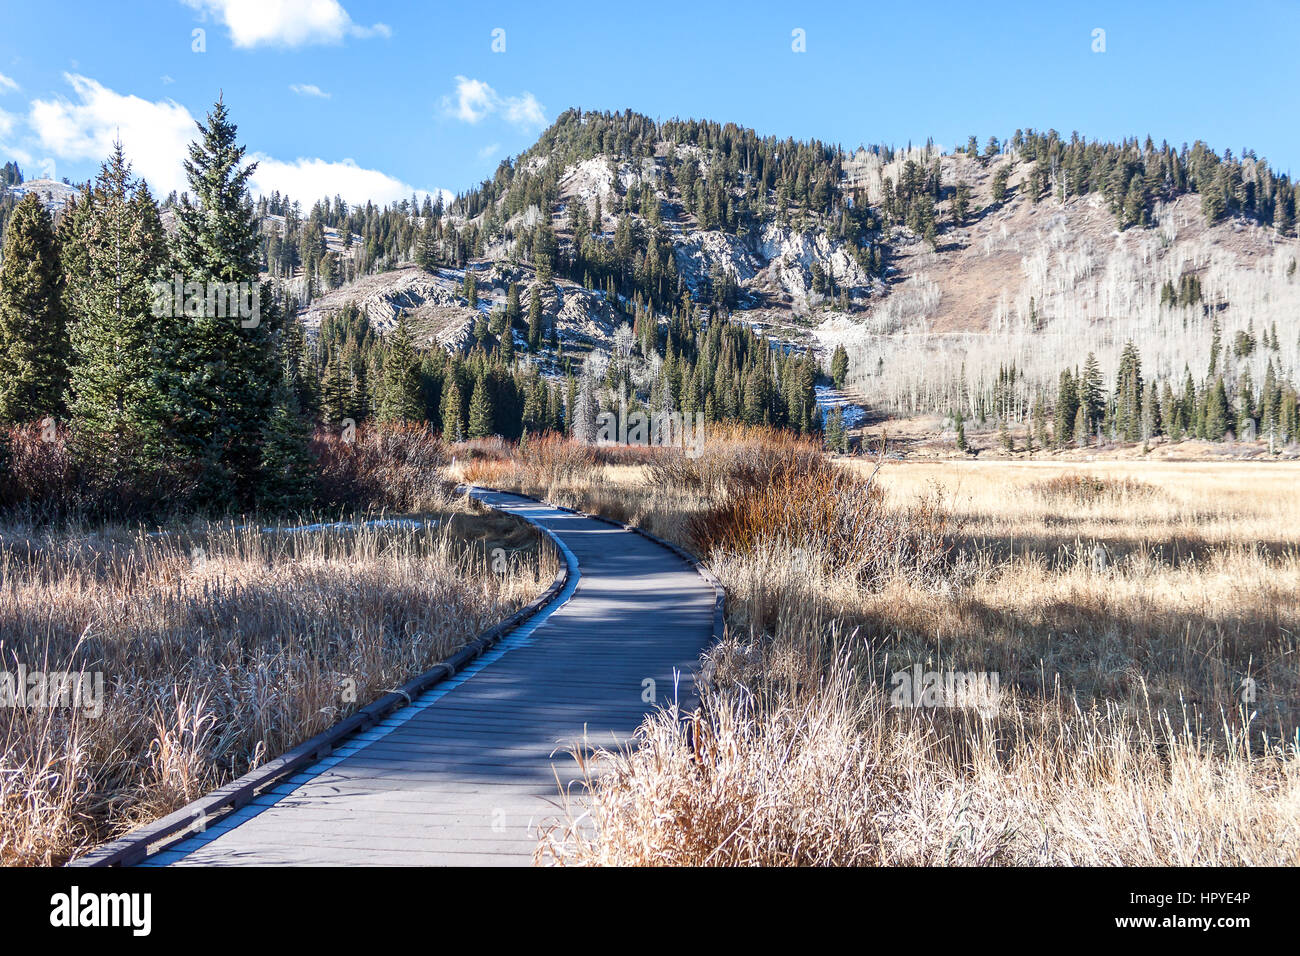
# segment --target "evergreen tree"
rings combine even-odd
[[[433,273],[438,267],[437,242],[433,222],[429,219],[423,227],[416,247],[415,260],[417,265],[426,272]]]
[[[540,349],[542,338],[542,313],[541,302],[538,287],[534,287],[530,297],[528,329],[528,347],[530,351],[535,353]]]
[[[26,195],[14,208],[4,234],[3,260],[0,264],[0,424],[34,421],[50,416],[62,416],[68,384],[68,340],[64,308],[59,289],[61,276],[55,232],[49,215],[35,193]]]
[[[1085,365],[1078,384],[1078,396],[1080,404],[1086,412],[1089,431],[1101,424],[1106,410],[1106,403],[1100,366],[1094,353],[1089,353],[1085,361]]]
[[[270,417],[263,428],[259,443],[261,457],[258,475],[257,500],[260,508],[281,513],[292,513],[308,508],[314,499],[315,481],[315,466],[307,451],[311,436],[311,422],[302,412],[296,392],[286,383],[277,390]]]
[[[66,214],[61,226],[73,362],[70,383],[73,455],[97,478],[112,480],[158,471],[177,463],[169,461],[162,376],[171,360],[164,348],[178,318],[173,283],[163,281],[167,255],[164,231],[157,206],[144,183],[133,176],[119,143],[93,182]]]
[[[842,389],[846,381],[849,367],[849,361],[847,351],[844,345],[840,343],[833,352],[831,367],[831,377],[835,388]]]
[[[240,167],[245,150],[235,142],[237,130],[220,98],[199,128],[200,139],[190,145],[185,167],[189,187],[176,210],[177,228],[172,250],[174,265],[185,284],[199,283],[207,294],[202,301],[187,301],[185,319],[171,323],[172,341],[168,343],[167,411],[179,455],[197,465],[200,499],[217,507],[248,506],[262,464],[257,440],[275,410],[277,358],[274,347],[280,316],[268,301],[270,292],[259,287],[258,245],[259,231],[246,185],[257,164]],[[249,314],[230,315],[213,293],[237,294],[248,289]]]
[[[1115,426],[1120,437],[1127,441],[1136,441],[1144,436],[1142,430],[1142,414],[1143,386],[1140,357],[1136,347],[1131,341],[1125,344],[1121,357],[1114,398],[1116,411]]]
[[[1032,412],[1032,420],[1031,433],[1033,440],[1041,448],[1046,448],[1049,442],[1046,418],[1046,411],[1044,399],[1041,390],[1036,394]],[[1033,450],[1032,443],[1029,450]]]
[[[384,422],[414,423],[424,421],[424,404],[421,393],[420,362],[413,346],[405,314],[398,317],[398,324],[389,337],[383,368],[383,376],[380,390],[378,418]]]
[[[596,435],[598,405],[594,392],[595,386],[588,366],[584,365],[579,385],[572,407],[573,411],[572,416],[571,433],[574,440],[587,444],[594,442]]]
[[[828,450],[842,452],[847,451],[847,432],[844,426],[842,409],[837,406],[832,408],[826,413],[823,435],[825,446]]]
[[[469,409],[469,424],[468,437],[472,439],[490,437],[494,432],[493,405],[487,386],[486,377],[481,374],[476,378]]]
[[[1229,405],[1223,379],[1220,375],[1215,381],[1214,385],[1207,390],[1203,433],[1203,437],[1211,441],[1223,441],[1229,426]]]
[[[518,327],[522,314],[519,287],[517,282],[511,282],[508,288],[506,308],[505,312],[507,329]]]
[[[443,440],[449,443],[462,441],[465,437],[465,426],[462,394],[459,383],[455,374],[447,374],[441,404],[443,412],[442,427]]]
[[[1068,368],[1061,373],[1055,410],[1054,439],[1056,447],[1064,447],[1074,436],[1076,428],[1076,420],[1081,407],[1075,382]]]

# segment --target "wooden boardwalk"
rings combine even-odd
[[[557,600],[456,676],[441,683],[370,730],[348,740],[330,756],[200,833],[148,859],[143,865],[523,865],[531,864],[538,826],[560,817],[562,786],[568,788],[580,771],[567,748],[584,739],[592,746],[614,746],[626,740],[654,704],[674,700],[674,673],[679,674],[683,702],[689,695],[689,677],[712,633],[715,595],[711,586],[682,558],[640,534],[513,495],[479,490],[474,494],[495,506],[527,517],[558,537],[570,566],[570,579]]]

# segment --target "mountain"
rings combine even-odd
[[[997,390],[1017,422],[1027,418],[1035,396],[1053,397],[1061,370],[1079,367],[1090,352],[1109,374],[1130,340],[1139,345],[1148,381],[1181,382],[1185,369],[1203,373],[1218,342],[1236,353],[1217,373],[1261,383],[1271,365],[1288,378],[1300,364],[1300,283],[1296,280],[1295,185],[1252,154],[1217,154],[1203,144],[1099,143],[1026,129],[979,149],[974,137],[962,148],[870,146],[850,150],[817,141],[777,140],[733,124],[569,110],[521,156],[502,163],[492,178],[444,206],[347,209],[337,198],[281,217],[280,261],[295,262],[282,275],[307,303],[301,314],[310,326],[346,302],[357,301],[381,333],[405,312],[422,343],[464,352],[482,340],[479,318],[504,309],[510,282],[519,283],[525,317],[534,287],[570,356],[613,349],[613,331],[646,312],[666,321],[685,301],[699,315],[726,315],[781,340],[825,352],[843,343],[851,356],[849,383],[872,403],[896,415],[964,409],[982,419]],[[478,278],[477,308],[463,295],[466,269]],[[336,240],[344,231],[356,238],[346,251]]]
[[[6,186],[0,188],[13,197],[14,202],[21,200],[24,196],[33,193],[37,194],[49,211],[56,212],[79,193],[77,188],[64,182],[48,179],[36,179]]]

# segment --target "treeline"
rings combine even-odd
[[[1229,215],[1243,215],[1274,227],[1283,236],[1295,236],[1296,186],[1288,175],[1276,173],[1250,150],[1237,159],[1229,149],[1220,156],[1201,141],[1177,150],[1166,142],[1157,147],[1149,136],[1140,145],[1136,138],[1118,143],[1086,142],[1077,133],[1066,143],[1054,129],[1044,133],[1018,129],[1010,142],[1021,158],[1032,164],[1024,188],[1029,198],[1036,202],[1048,193],[1062,199],[1098,192],[1103,194],[1120,228],[1150,224],[1154,203],[1191,192],[1199,193],[1204,214],[1211,224]]]
[[[1080,367],[1062,369],[1054,396],[1038,391],[1026,408],[1019,373],[1013,365],[1001,369],[988,397],[980,395],[973,403],[979,424],[995,419],[1005,443],[1011,444],[1007,424],[1028,421],[1030,448],[1058,448],[1115,442],[1145,442],[1161,437],[1173,442],[1191,438],[1213,441],[1267,439],[1273,448],[1300,440],[1300,393],[1273,359],[1280,350],[1275,328],[1267,331],[1258,340],[1252,332],[1239,333],[1230,343],[1223,340],[1216,323],[1208,370],[1198,379],[1188,367],[1179,380],[1159,380],[1144,376],[1139,348],[1130,341],[1124,348],[1108,389],[1101,365],[1091,352]],[[1247,358],[1259,347],[1271,352],[1262,382],[1254,382],[1248,367],[1237,371],[1233,360]]]
[[[547,339],[554,340],[555,322],[541,322],[540,295],[529,295],[528,321],[524,320],[517,289],[512,286],[507,309],[489,318],[477,345],[466,355],[417,351],[404,317],[385,339],[374,335],[363,313],[350,305],[324,318],[315,342],[294,347],[298,404],[332,426],[369,421],[429,425],[449,441],[498,435],[511,440],[551,430],[582,437],[581,409],[592,418],[601,411],[702,414],[707,422],[738,421],[813,433],[822,429],[814,392],[819,370],[814,357],[777,348],[746,326],[729,322],[723,314],[702,314],[696,305],[685,300],[664,320],[647,307],[637,307],[635,319],[616,330],[612,354],[594,353],[584,363],[551,347],[558,366],[555,375],[543,376],[539,360],[525,360],[513,344],[517,335],[527,352],[539,353]]]
[[[85,493],[124,511],[134,506],[197,504],[213,511],[298,508],[310,503],[312,475],[307,450],[311,423],[298,406],[285,359],[289,329],[285,305],[259,277],[259,224],[246,187],[251,171],[223,103],[219,100],[200,127],[185,164],[190,189],[175,205],[176,229],[170,236],[163,228],[159,207],[145,183],[133,175],[120,144],[81,194],[61,212],[57,227],[35,195],[24,198],[16,208],[5,238],[5,256],[0,272],[0,427],[40,423],[42,440],[65,442]]]

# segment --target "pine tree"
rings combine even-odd
[[[530,297],[528,329],[528,347],[530,351],[535,353],[540,349],[542,338],[542,312],[539,291],[535,286]]]
[[[164,231],[156,204],[144,183],[133,176],[119,143],[95,180],[66,214],[61,226],[70,340],[73,355],[70,389],[73,453],[95,478],[111,480],[155,472],[177,463],[169,460],[162,378],[171,360],[164,348],[173,325],[184,317],[175,317],[174,284],[163,281],[167,255]]]
[[[1215,381],[1214,385],[1207,390],[1203,435],[1208,441],[1223,441],[1229,426],[1229,406],[1223,379],[1220,375]]]
[[[0,424],[35,421],[48,416],[60,417],[64,411],[68,380],[69,349],[64,307],[59,290],[61,275],[54,225],[39,198],[35,193],[26,195],[14,208],[6,229],[0,275]]]
[[[455,374],[447,374],[441,403],[443,412],[442,427],[443,440],[449,443],[462,441],[465,436],[465,428],[462,393]]]
[[[823,434],[825,446],[828,450],[843,452],[847,447],[847,433],[844,426],[842,409],[837,406],[832,408],[826,413]]]
[[[519,287],[517,282],[511,282],[508,288],[506,308],[505,312],[506,318],[506,328],[511,329],[518,326],[522,317]]]
[[[1116,418],[1115,425],[1120,437],[1127,441],[1136,441],[1143,437],[1142,430],[1142,408],[1143,386],[1140,356],[1135,345],[1131,341],[1125,344],[1122,354],[1117,379],[1115,396]]]
[[[311,436],[311,422],[302,412],[295,390],[284,382],[276,394],[272,412],[263,429],[259,443],[260,456],[257,497],[259,507],[273,512],[286,513],[297,512],[309,507],[314,498],[315,466],[307,450]]]
[[[844,345],[840,343],[833,352],[831,367],[831,378],[836,389],[843,389],[849,369],[849,361],[847,351]]]
[[[320,392],[320,412],[324,421],[331,424],[337,424],[350,413],[351,377],[343,362],[341,354],[335,353],[325,364]]]
[[[378,419],[384,422],[414,423],[424,421],[424,405],[421,394],[420,362],[413,346],[405,314],[398,317],[398,324],[390,335],[383,365],[383,376],[380,388]]]
[[[229,309],[215,306],[212,295],[188,308],[186,317],[171,324],[172,341],[168,343],[167,411],[180,455],[198,465],[200,499],[216,507],[247,506],[261,466],[258,437],[275,410],[277,361],[274,347],[279,317],[268,306],[269,290],[259,288],[259,231],[246,185],[257,164],[240,167],[245,149],[236,143],[237,130],[220,98],[199,128],[201,138],[190,145],[185,167],[189,188],[177,208],[177,230],[172,249],[175,266],[185,284],[198,283],[209,293],[248,289],[252,315],[229,316]]]
[[[415,257],[416,264],[426,272],[433,273],[438,267],[437,242],[432,221],[426,221],[422,229],[417,243]]]
[[[1046,448],[1049,441],[1046,419],[1046,411],[1044,399],[1041,390],[1036,394],[1032,412],[1032,422],[1031,433],[1033,440],[1041,448]],[[1029,451],[1033,450],[1032,442]]]
[[[1064,447],[1072,438],[1075,432],[1076,420],[1081,407],[1076,384],[1068,368],[1061,373],[1055,410],[1054,439],[1056,447]]]
[[[1106,410],[1106,404],[1100,367],[1095,354],[1089,353],[1085,361],[1085,365],[1078,384],[1078,395],[1080,403],[1086,412],[1089,430],[1101,423]]]
[[[469,411],[469,424],[468,437],[472,439],[489,437],[494,433],[493,404],[487,388],[486,377],[480,373],[476,380],[471,399]]]

